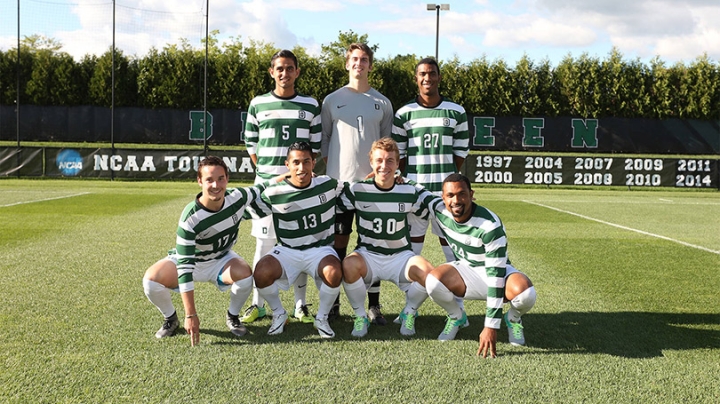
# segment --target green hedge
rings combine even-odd
[[[615,117],[678,118],[712,120],[720,119],[720,71],[718,63],[703,55],[688,64],[680,63],[669,66],[657,57],[647,65],[637,60],[626,60],[619,51],[613,50],[603,59],[584,54],[578,57],[567,56],[554,67],[548,60],[534,61],[525,56],[513,66],[500,59],[491,61],[483,57],[467,63],[455,59],[441,62],[442,93],[460,103],[472,115],[503,116],[575,116],[587,118]],[[201,108],[204,100],[204,65],[205,49],[194,49],[186,42],[150,51],[141,58],[126,55],[119,49],[115,55],[115,105],[153,108]],[[72,106],[77,105],[111,106],[112,50],[98,57],[86,56],[77,62],[58,46],[39,48],[34,41],[24,41],[20,53],[20,104]],[[208,65],[208,108],[246,108],[253,96],[269,91],[274,85],[267,71],[270,57],[278,49],[273,45],[254,42],[244,45],[235,37],[228,43],[218,44],[214,34],[210,37]],[[348,81],[343,59],[335,42],[316,57],[310,56],[304,48],[293,49],[300,61],[301,75],[297,85],[300,92],[314,96],[320,100]],[[413,73],[414,65],[421,58],[415,55],[399,55],[392,58],[375,59],[370,84],[389,97],[396,109],[415,96],[416,89]],[[0,105],[15,104],[17,89],[17,48],[0,53]]]

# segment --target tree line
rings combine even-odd
[[[586,118],[618,117],[629,118],[676,118],[713,120],[720,119],[720,66],[705,54],[688,63],[667,64],[658,57],[645,64],[638,59],[628,60],[615,48],[605,57],[600,59],[584,53],[578,57],[567,55],[555,67],[546,59],[537,62],[524,55],[514,66],[500,59],[492,60],[482,57],[465,63],[456,58],[441,62],[441,93],[461,104],[472,115],[499,116],[574,116]],[[62,50],[62,45],[53,39],[33,35],[22,39],[20,49],[20,104],[60,106],[92,105],[110,107],[112,100],[112,49],[99,56],[86,55],[79,62]],[[121,50],[115,49],[115,105],[120,107],[196,109],[203,107],[205,84],[205,48],[197,49],[183,41],[160,49],[153,48],[143,57],[128,56]],[[274,84],[268,72],[270,58],[278,49],[273,44],[251,41],[245,45],[236,37],[220,45],[215,31],[208,38],[207,89],[207,109],[225,108],[246,110],[252,97],[270,91]],[[347,73],[344,67],[344,50],[349,43],[356,41],[367,42],[367,35],[341,31],[337,41],[323,46],[320,56],[310,56],[302,46],[292,49],[298,58],[301,75],[296,84],[298,91],[321,100],[328,94],[347,83]],[[370,84],[389,98],[396,109],[415,97],[417,89],[414,79],[414,66],[421,57],[414,54],[375,59]],[[0,105],[14,105],[17,98],[17,48],[0,53]]]

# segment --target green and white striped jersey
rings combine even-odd
[[[451,213],[444,205],[442,198],[426,193],[423,204],[427,204],[430,214],[437,220],[440,227],[457,259],[478,270],[484,270],[488,287],[488,297],[486,303],[486,316],[485,327],[499,329],[501,324],[503,302],[505,294],[505,282],[507,259],[507,239],[504,227],[499,217],[491,211],[474,203],[472,205],[473,212],[469,220],[462,223],[456,222]]]
[[[422,189],[409,184],[395,184],[392,189],[386,190],[379,189],[372,178],[364,181],[349,184],[345,187],[337,207],[342,211],[348,211],[355,210],[356,222],[356,229],[358,233],[358,248],[363,247],[370,251],[382,254],[389,255],[412,249],[407,218],[407,214],[413,214],[420,209]]]
[[[178,256],[178,262],[177,267],[180,292],[186,292],[194,289],[193,274],[196,262],[204,262],[222,258],[230,251],[237,240],[239,224],[247,206],[257,198],[265,188],[266,184],[259,184],[252,187],[227,189],[222,209],[216,212],[210,211],[198,202],[200,195],[192,202],[187,205],[181,214],[176,234],[176,252]]]
[[[322,132],[320,108],[318,102],[314,98],[299,94],[289,98],[281,98],[272,92],[253,98],[249,106],[245,128],[245,141],[248,153],[257,155],[257,166],[256,175],[264,179],[268,179],[287,172],[285,164],[288,148],[293,142],[302,141],[309,142],[314,153],[320,153]]]
[[[393,126],[393,139],[398,143],[401,159],[406,158],[406,177],[422,185],[428,190],[437,194],[442,191],[442,182],[448,175],[457,171],[453,156],[466,158],[469,152],[469,137],[467,116],[463,107],[444,97],[438,106],[431,108],[424,107],[416,101],[408,103],[399,109],[395,115]]]
[[[341,194],[343,185],[326,175],[313,177],[309,186],[304,188],[298,188],[291,184],[287,180],[269,187],[262,193],[260,200],[253,204],[252,208],[260,217],[272,213],[276,236],[279,244],[289,248],[301,250],[324,246],[332,246],[334,242],[334,229],[337,197]]]

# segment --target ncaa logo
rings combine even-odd
[[[83,167],[83,161],[82,157],[76,150],[70,149],[64,149],[59,152],[56,158],[56,164],[62,175],[69,176],[74,176],[80,173]]]
[[[298,113],[298,118],[301,119],[305,119],[306,115],[306,112],[304,110],[300,110]]]
[[[443,126],[447,127],[450,126],[450,119],[448,118],[444,118],[443,121]]]

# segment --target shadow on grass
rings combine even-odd
[[[523,317],[528,346],[560,353],[599,353],[628,358],[646,358],[663,356],[663,350],[687,350],[713,348],[720,348],[720,314],[674,313],[632,312],[567,312],[534,314],[532,312]]]
[[[686,350],[720,348],[720,314],[625,312],[568,312],[535,314],[531,312],[523,317],[528,348],[536,348],[532,353],[543,353],[537,349],[553,353],[599,353],[628,358],[647,358],[663,356],[663,350]],[[266,334],[270,321],[266,319],[248,325],[249,334],[241,338],[235,338],[226,330],[204,329],[200,332],[218,337],[214,344],[236,344],[241,341],[251,344],[317,343],[358,340],[350,335],[353,324],[351,317],[343,316],[331,323],[336,335],[331,341],[321,339],[312,325],[290,320],[282,335],[270,336]],[[410,337],[399,335],[399,325],[391,323],[397,314],[386,314],[387,326],[371,326],[368,335],[360,340],[434,340],[442,330],[446,318],[437,315],[420,316],[416,321],[417,335]],[[477,341],[484,320],[482,316],[472,315],[468,318],[472,324],[458,333],[457,339]],[[507,342],[507,330],[503,327],[498,333],[498,342]]]

